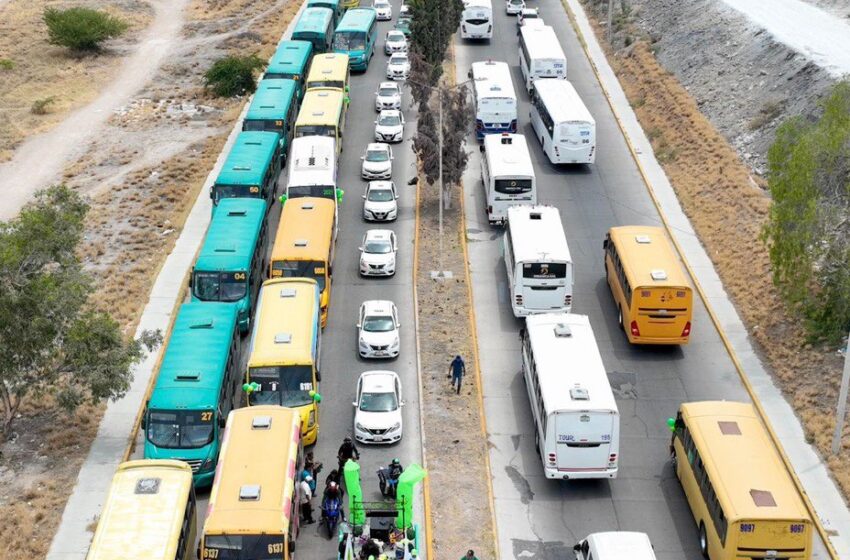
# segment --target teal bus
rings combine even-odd
[[[314,54],[327,52],[330,50],[333,37],[334,27],[334,15],[331,9],[322,7],[304,8],[299,17],[292,34],[292,39],[308,41],[312,42]]]
[[[341,1],[342,0],[308,0],[306,6],[307,8],[316,7],[321,7],[331,9],[334,15],[333,24],[336,25],[342,16],[345,9]]]
[[[266,270],[264,263],[267,241],[266,203],[263,199],[223,199],[211,221],[190,277],[191,301],[235,303],[238,311],[239,332],[247,333],[255,301]]]
[[[301,85],[297,89],[297,94],[299,101],[303,95],[305,88],[304,83],[309,72],[312,58],[312,43],[305,41],[285,40],[279,44],[263,76],[263,80],[268,79],[292,79]]]
[[[297,91],[299,83],[289,79],[267,79],[260,82],[254,95],[243,122],[243,131],[260,131],[275,132],[280,135],[279,144],[281,162],[285,161],[288,145],[291,139],[298,108],[297,99]]]
[[[153,390],[147,403],[141,425],[145,434],[144,459],[172,459],[184,461],[191,466],[196,486],[209,486],[213,480],[224,424],[230,411],[238,407],[241,397],[240,387],[241,377],[236,306],[228,303],[188,302],[180,307],[169,339]]]
[[[268,203],[267,212],[271,206],[276,187],[276,183],[281,170],[281,162],[279,146],[281,137],[275,132],[253,131],[244,131],[239,133],[210,192],[213,203],[213,213],[221,200],[229,198],[261,198]]]
[[[375,8],[359,7],[347,10],[342,19],[336,28],[333,38],[333,51],[349,55],[351,70],[366,71],[373,55],[377,36],[377,21]]]

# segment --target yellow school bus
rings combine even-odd
[[[196,506],[191,467],[183,461],[171,460],[137,460],[122,463],[116,471],[87,556],[87,560],[187,560],[194,558],[196,530]]]
[[[636,226],[612,227],[603,242],[606,278],[618,310],[619,322],[631,344],[658,344],[683,345],[688,343],[691,330],[693,303],[692,289],[679,259],[663,229],[656,227]]]
[[[813,525],[796,487],[753,406],[748,403],[726,402],[695,402],[682,404],[674,421],[671,451],[677,476],[680,480],[698,529],[700,547],[704,556],[713,560],[734,560],[745,558],[796,560],[811,559]]]
[[[338,89],[325,87],[321,88],[313,88],[305,93],[296,121],[294,136],[298,138],[304,136],[327,136],[335,139],[338,153],[342,150],[342,137],[344,128],[346,112],[346,93]]]
[[[247,559],[290,560],[299,528],[298,505],[300,493],[295,477],[303,468],[300,415],[292,409],[271,405],[237,409],[229,414],[224,434],[221,453],[211,492],[200,545],[200,558],[206,560],[240,560]]]
[[[337,208],[335,199],[302,197],[286,201],[283,207],[271,254],[269,277],[274,278],[312,278],[317,282],[321,293],[321,327],[326,325],[331,293],[334,250],[337,233]]]
[[[344,93],[346,103],[349,102],[348,96],[350,89],[350,79],[349,56],[344,53],[325,53],[314,56],[306,84],[308,90],[325,88],[338,90]]]
[[[266,281],[262,286],[258,300],[254,324],[249,344],[249,355],[246,382],[247,399],[248,405],[279,405],[295,409],[301,413],[304,444],[309,445],[316,441],[319,428],[319,414],[317,394],[321,375],[320,367],[321,331],[319,323],[319,289],[315,280],[308,278],[278,278]]]

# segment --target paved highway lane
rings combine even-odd
[[[415,187],[406,186],[408,179],[415,175],[415,163],[409,140],[415,127],[415,114],[406,113],[405,142],[393,145],[394,157],[393,175],[400,196],[398,221],[388,224],[368,224],[362,220],[362,197],[367,183],[360,179],[360,156],[374,135],[374,93],[385,78],[387,56],[383,54],[383,37],[393,22],[379,22],[376,50],[367,72],[352,75],[349,107],[338,171],[339,186],[346,192],[339,210],[339,231],[335,254],[332,298],[327,327],[323,333],[320,432],[317,444],[312,447],[316,458],[326,466],[319,476],[319,488],[323,488],[327,474],[336,466],[336,452],[344,437],[353,435],[353,405],[357,379],[361,372],[373,369],[394,370],[401,378],[406,405],[403,410],[404,435],[400,443],[389,446],[358,446],[361,452],[361,473],[365,500],[380,500],[376,471],[397,456],[405,467],[412,462],[421,463],[421,442],[412,291]],[[398,306],[401,326],[401,349],[399,358],[391,361],[361,360],[357,352],[356,323],[360,304],[367,299],[391,299]],[[369,279],[358,276],[359,246],[363,235],[369,228],[390,228],[397,233],[399,244],[396,277],[388,279]],[[296,545],[297,556],[316,560],[336,558],[336,539],[328,540],[325,528],[317,525],[304,525]],[[270,243],[274,238],[280,212],[280,204],[276,203],[269,218]],[[199,534],[203,525],[208,499],[208,491],[199,492]],[[134,458],[142,458],[144,434],[139,432]],[[286,184],[286,173],[282,173],[278,183],[278,194],[282,193]],[[243,370],[247,357],[247,336],[242,345]],[[314,517],[318,520],[320,497],[314,500]],[[416,503],[417,521],[421,521],[422,504]],[[409,96],[405,92],[404,107],[409,106]],[[393,4],[397,12],[400,0]]]
[[[494,38],[488,43],[466,43],[456,39],[457,75],[465,77],[473,61],[490,59],[509,63],[519,98],[519,131],[527,136],[538,183],[538,201],[559,207],[576,270],[573,312],[589,315],[621,414],[620,470],[617,480],[560,482],[545,479],[534,446],[533,424],[521,372],[518,333],[521,324],[511,313],[505,273],[501,258],[501,232],[487,224],[478,150],[473,153],[464,181],[470,258],[495,499],[499,544],[502,558],[550,559],[571,557],[571,545],[591,532],[609,530],[635,530],[649,533],[659,559],[700,558],[696,528],[668,458],[669,432],[664,422],[682,401],[716,399],[749,400],[736,372],[700,300],[696,299],[691,343],[683,348],[630,347],[617,324],[617,313],[604,279],[601,242],[609,226],[635,224],[660,225],[660,220],[609,107],[561,4],[531,1],[529,7],[539,7],[541,18],[555,29],[568,58],[567,74],[597,122],[597,160],[593,166],[554,167],[544,155],[530,125],[528,95],[522,86],[515,19],[505,14],[503,2],[494,2]]]

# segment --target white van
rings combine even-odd
[[[320,136],[305,136],[296,138],[291,141],[286,198],[312,197],[337,199],[337,168],[335,138]]]
[[[536,444],[546,478],[561,479],[616,478],[618,470],[620,422],[618,409],[589,320],[587,316],[562,313],[530,315],[521,334],[522,347],[521,352],[522,369],[533,418]]]
[[[521,134],[504,134],[498,135],[488,135],[484,137],[483,150],[481,161],[481,170],[486,199],[486,211],[490,225],[504,224],[507,219],[507,209],[515,205],[535,205],[537,201],[536,180],[533,166],[525,137]]]
[[[649,538],[646,534],[638,532],[601,532],[591,534],[585,539],[576,544],[573,548],[576,560],[657,560]]]

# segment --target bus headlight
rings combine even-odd
[[[214,462],[213,458],[207,458],[201,465],[199,468],[199,471],[207,471],[213,468],[214,466]]]

